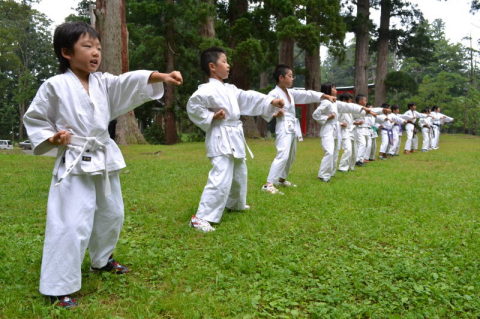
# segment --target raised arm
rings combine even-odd
[[[282,108],[284,104],[282,99],[280,99],[251,90],[246,91],[234,87],[236,96],[240,110],[241,115],[254,116],[261,116],[267,119],[272,117],[277,111],[277,107]]]
[[[155,99],[160,99],[164,93],[164,88],[161,79],[165,79],[161,75],[161,73],[141,70],[129,72],[116,76],[106,73],[102,74],[102,79],[105,83],[110,103],[110,108],[111,118],[113,119],[132,110],[146,102]]]

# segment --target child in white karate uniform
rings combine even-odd
[[[295,159],[297,143],[297,140],[302,141],[302,136],[299,121],[296,117],[295,108],[295,104],[303,104],[320,103],[322,99],[327,99],[334,102],[334,98],[323,93],[310,90],[303,90],[291,89],[294,78],[292,70],[289,66],[281,64],[276,66],[273,76],[277,84],[275,88],[268,94],[275,98],[279,98],[285,100],[285,106],[274,115],[276,118],[276,137],[275,144],[277,151],[276,157],[272,163],[267,179],[267,183],[262,186],[263,191],[273,194],[284,194],[274,186],[292,187],[296,187],[296,185],[287,180],[290,169]]]
[[[219,223],[225,208],[233,210],[246,210],[250,207],[246,204],[247,182],[246,149],[250,151],[245,140],[240,115],[261,116],[265,118],[271,118],[276,111],[275,107],[283,107],[285,101],[253,91],[244,91],[233,85],[224,83],[224,80],[228,78],[230,68],[225,51],[220,48],[213,47],[202,52],[201,57],[201,68],[209,77],[208,83],[200,85],[197,90],[190,98],[187,105],[188,116],[193,123],[206,132],[206,143],[207,157],[211,160],[212,168],[209,173],[207,183],[202,194],[197,212],[191,219],[190,224],[193,228],[205,232],[215,231],[210,223]]]
[[[354,122],[355,128],[354,132],[355,138],[355,143],[357,148],[356,161],[356,166],[362,166],[368,161],[368,157],[366,157],[367,147],[370,142],[370,127],[366,118],[365,114],[358,114],[354,116]],[[362,106],[367,106],[367,97],[362,94],[358,94],[355,98],[356,103]]]
[[[397,156],[399,155],[400,147],[400,139],[402,135],[402,127],[406,122],[403,118],[399,113],[400,109],[398,105],[394,105],[391,107],[392,113],[391,119],[393,120],[394,124],[392,129],[393,137],[393,144],[392,146],[388,148],[388,155],[393,156]]]
[[[422,118],[427,116],[416,111],[416,103],[409,103],[408,108],[409,110],[404,113],[402,117],[407,121],[405,128],[407,139],[405,145],[404,154],[408,154],[413,153],[418,149],[418,139],[416,127],[415,127],[417,119]]]
[[[88,246],[92,269],[110,271],[120,274],[127,272],[128,268],[115,261],[112,256],[123,222],[124,210],[118,171],[126,166],[118,146],[108,135],[108,125],[110,121],[147,101],[160,98],[163,94],[163,82],[177,85],[183,83],[180,72],[165,74],[152,71],[138,71],[126,73],[119,76],[96,72],[101,62],[101,47],[98,33],[90,26],[81,22],[62,24],[56,28],[54,35],[54,49],[60,64],[60,74],[49,79],[42,84],[24,117],[24,123],[33,146],[33,152],[38,155],[59,147],[48,198],[47,217],[40,281],[40,292],[50,297],[51,301],[64,308],[74,307],[78,304],[70,295],[81,289],[81,265]]]
[[[370,110],[363,106],[352,103],[346,103],[341,101],[333,102],[327,100],[323,100],[312,115],[313,119],[321,124],[320,134],[322,147],[324,151],[324,155],[318,173],[318,179],[324,182],[329,182],[336,172],[337,161],[342,139],[340,124],[338,118],[340,113],[354,113],[358,114],[366,112],[370,114]],[[321,92],[335,97],[337,92],[335,84],[329,83],[324,83],[321,87]]]
[[[426,152],[432,149],[432,145],[431,144],[433,140],[432,139],[433,135],[432,118],[430,117],[419,118],[419,123],[418,123],[422,133],[422,147],[421,151]],[[430,113],[430,109],[428,108],[424,108],[421,113],[425,115],[429,115]]]
[[[340,113],[338,120],[341,128],[342,142],[341,148],[343,152],[339,162],[338,171],[343,172],[352,171],[355,169],[356,153],[357,151],[355,146],[354,137],[354,131],[355,127],[352,113]],[[353,96],[349,93],[342,93],[337,100],[348,103],[353,103]]]

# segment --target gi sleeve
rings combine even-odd
[[[443,114],[440,115],[445,117],[443,118],[441,118],[441,124],[448,123],[454,121],[454,118],[447,116]]]
[[[358,114],[362,112],[363,110],[362,106],[354,103],[348,103],[341,101],[337,101],[337,108],[339,113],[354,113]]]
[[[272,118],[273,114],[278,110],[270,103],[275,99],[272,96],[263,94],[252,90],[245,91],[234,87],[236,97],[240,111],[240,115],[255,116],[261,116],[267,121]]]
[[[148,84],[148,81],[153,71],[140,70],[125,73],[121,75],[117,76],[108,73],[104,73],[102,76],[103,81],[105,82],[109,99],[111,118],[114,119],[121,115],[125,114],[148,101],[155,99],[160,99],[164,93],[163,83],[156,83]]]
[[[327,101],[328,103],[324,103],[326,102],[325,100],[320,103],[320,104],[314,112],[313,111],[312,117],[313,119],[322,125],[324,125],[328,119],[330,109],[331,102]]]
[[[33,148],[33,153],[36,155],[40,155],[45,153],[56,147],[56,146],[48,142],[48,138],[52,137],[57,131],[54,121],[54,108],[53,106],[56,102],[56,98],[53,94],[49,94],[48,89],[49,84],[46,81],[39,89],[36,95],[24,116],[23,121]]]
[[[198,94],[193,94],[195,95],[191,96],[187,104],[187,112],[188,116],[193,123],[201,129],[206,132],[211,126],[213,119],[214,113],[208,109],[208,102],[205,101],[205,98]]]
[[[319,103],[321,102],[321,98],[323,95],[323,93],[311,90],[297,90],[293,89],[288,91],[290,92],[290,93],[294,99],[295,103],[298,104],[304,104]]]

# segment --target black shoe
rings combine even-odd
[[[114,260],[112,256],[111,255],[107,263],[104,267],[98,268],[91,267],[91,271],[95,271],[99,272],[103,271],[112,272],[116,274],[124,274],[129,272],[129,268],[121,264]]]
[[[360,161],[358,161],[354,164],[357,166],[364,166],[364,163]]]
[[[77,300],[67,295],[65,296],[49,296],[50,298],[51,303],[58,307],[62,308],[67,309],[73,308],[78,306]]]

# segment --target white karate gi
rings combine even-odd
[[[354,115],[354,121],[363,121],[363,124],[356,125],[354,132],[355,139],[355,143],[357,148],[356,162],[363,162],[368,157],[365,157],[367,149],[367,146],[371,137],[370,136],[370,132],[369,125],[366,120],[366,115]]]
[[[432,118],[430,117],[426,117],[424,118],[420,118],[419,121],[419,125],[421,129],[422,135],[422,151],[427,151],[433,148],[431,144],[433,135],[432,130],[433,130],[432,125]]]
[[[197,90],[190,98],[187,105],[188,116],[193,123],[206,132],[206,140],[205,140],[207,155],[211,160],[212,168],[209,173],[208,180],[201,197],[196,217],[207,221],[216,223],[220,222],[225,207],[236,210],[244,210],[246,203],[247,177],[246,156],[245,150],[246,146],[240,115],[261,116],[267,119],[274,115],[275,109],[271,104],[274,98],[254,91],[244,91],[231,84],[225,84],[218,80],[210,78],[208,83],[200,85]],[[213,120],[214,113],[221,109],[225,110],[226,118],[222,120]]]
[[[381,144],[379,152],[387,155],[387,151],[393,147],[393,125],[394,127],[393,116],[394,116],[391,112],[390,114],[384,115],[379,115],[376,120],[379,122],[382,127],[380,132],[381,136]]]
[[[159,99],[163,94],[163,87],[162,83],[147,85],[152,71],[136,71],[117,76],[106,73],[92,73],[89,77],[89,95],[74,73],[69,70],[66,73],[52,77],[42,84],[24,117],[24,123],[33,146],[33,154],[42,154],[55,147],[46,140],[62,129],[72,133],[72,142],[66,147],[59,148],[50,189],[47,210],[47,217],[40,283],[40,292],[45,295],[59,296],[73,293],[81,289],[81,264],[88,246],[93,267],[100,268],[106,265],[115,246],[123,223],[123,203],[118,171],[126,166],[117,144],[108,136],[108,125],[110,121],[151,99]],[[62,179],[61,183],[55,186]]]
[[[398,114],[391,113],[391,119],[393,120],[394,124],[392,129],[393,135],[393,146],[388,148],[388,154],[393,155],[398,155],[400,150],[400,138],[402,134],[402,126],[405,122],[405,120]]]
[[[414,150],[418,149],[418,139],[417,135],[415,131],[415,125],[417,118],[422,118],[427,116],[416,111],[411,110],[407,110],[403,115],[403,119],[408,120],[414,122],[412,123],[407,123],[405,126],[406,133],[407,135],[407,139],[405,145],[405,150],[408,151]]]
[[[374,160],[375,158],[376,146],[377,148],[376,141],[378,135],[375,129],[376,129],[376,118],[370,114],[367,114],[365,117],[366,123],[368,123],[369,138],[367,138],[367,143],[364,157],[365,159]]]
[[[355,169],[356,153],[356,149],[354,141],[354,131],[355,127],[353,117],[351,113],[340,113],[338,121],[346,123],[348,125],[345,127],[341,127],[342,142],[341,149],[344,151],[340,160],[338,169],[343,172]]]
[[[301,104],[320,103],[323,93],[309,90],[303,90],[287,89],[288,97],[280,87],[276,86],[273,90],[269,92],[269,96],[285,100],[284,115],[276,118],[276,139],[275,144],[277,151],[276,157],[272,163],[266,182],[276,184],[280,178],[287,179],[291,167],[295,159],[296,151],[297,139],[302,140],[302,135],[299,121],[296,117],[295,108],[296,103]]]
[[[439,112],[433,111],[429,114],[432,116],[433,120],[432,122],[433,126],[433,138],[431,143],[433,149],[438,149],[439,147],[439,140],[441,132],[441,125],[445,124],[446,123],[452,122],[454,119],[443,114]]]
[[[324,156],[321,163],[318,174],[318,177],[326,181],[335,175],[337,159],[342,139],[341,132],[338,120],[339,113],[358,113],[362,112],[362,108],[360,105],[352,103],[347,103],[339,101],[333,103],[327,100],[323,100],[312,115],[313,119],[321,124],[320,134],[322,146],[324,152]],[[328,120],[329,114],[335,114],[334,118]]]

